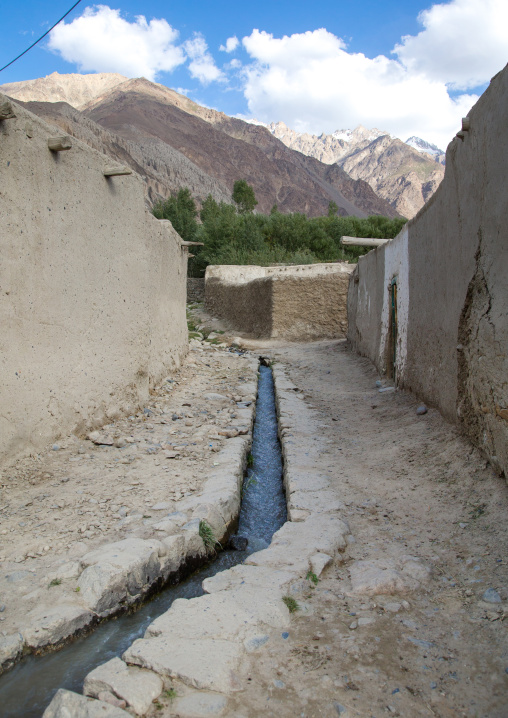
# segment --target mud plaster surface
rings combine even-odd
[[[264,349],[288,367],[290,378],[305,394],[305,402],[313,407],[320,424],[321,458],[320,467],[325,475],[333,476],[346,507],[344,513],[356,541],[348,546],[346,562],[327,567],[315,589],[309,580],[293,593],[302,609],[293,614],[289,635],[272,634],[263,651],[251,656],[246,690],[234,698],[224,715],[245,718],[260,716],[380,716],[500,717],[508,715],[508,618],[507,528],[508,488],[464,438],[435,411],[417,417],[414,398],[401,392],[379,393],[375,385],[377,375],[368,361],[349,353],[340,341]],[[351,594],[350,567],[356,559],[397,561],[407,554],[421,558],[432,567],[432,577],[417,590],[403,594],[370,596]],[[487,588],[495,588],[505,600],[496,604],[481,601]]]
[[[255,366],[249,360],[206,344],[192,342],[191,350],[181,371],[172,375],[152,394],[143,411],[104,427],[101,436],[119,440],[121,447],[96,445],[86,438],[68,437],[46,451],[3,469],[0,474],[0,606],[6,606],[0,614],[0,638],[14,634],[30,624],[30,611],[69,599],[79,603],[79,594],[75,594],[80,556],[107,543],[131,537],[158,538],[154,525],[172,511],[178,510],[179,501],[200,492],[214,464],[214,459],[228,440],[217,432],[234,427],[236,403],[231,398],[246,399],[244,387],[255,379]],[[218,395],[213,399],[206,398],[206,394]]]

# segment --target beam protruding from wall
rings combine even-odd
[[[357,237],[343,236],[341,239],[341,244],[344,245],[365,246],[370,247],[377,247],[382,245],[390,241],[389,239],[369,238],[361,238]]]
[[[16,117],[14,112],[13,107],[11,102],[6,100],[7,101],[0,102],[0,120],[12,119]]]
[[[72,142],[70,136],[66,135],[61,135],[48,138],[48,148],[53,152],[66,151],[72,149]]]
[[[103,175],[106,177],[118,176],[127,175],[132,175],[132,170],[124,166],[118,166],[114,167],[110,166],[103,169]]]

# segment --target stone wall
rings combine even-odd
[[[280,267],[229,266],[209,266],[206,271],[205,282],[205,306],[212,313],[226,322],[232,330],[258,338],[275,338],[296,341],[309,341],[327,338],[343,338],[346,332],[347,295],[349,275],[354,265],[336,263]]]
[[[0,385],[0,459],[7,460],[39,449],[70,431],[80,432],[108,421],[146,401],[151,386],[177,367],[187,350],[185,311],[187,253],[169,222],[159,222],[146,210],[142,180],[136,175],[106,178],[102,171],[112,161],[74,138],[71,150],[55,153],[48,150],[48,138],[61,132],[13,103],[16,117],[0,121],[0,326],[0,355],[2,378]]]
[[[203,302],[205,294],[205,279],[203,278],[187,277],[187,303],[199,302]]]
[[[508,67],[492,79],[488,89],[469,113],[470,129],[450,143],[447,151],[445,179],[431,200],[394,240],[361,258],[351,280],[349,291],[349,341],[358,352],[371,358],[381,373],[390,373],[391,356],[390,283],[397,276],[398,302],[398,331],[395,368],[396,382],[439,409],[448,420],[460,423],[467,434],[486,454],[497,469],[508,474],[508,265],[506,169],[508,165],[508,144],[506,140],[506,119],[508,115]]]

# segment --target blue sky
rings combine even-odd
[[[444,147],[459,127],[461,118],[485,88],[487,82],[508,61],[508,2],[504,0],[454,0],[434,5],[416,0],[376,2],[372,0],[322,0],[314,5],[277,0],[242,3],[223,0],[208,2],[197,0],[176,3],[125,1],[97,5],[84,1],[44,41],[0,75],[0,84],[30,79],[56,72],[118,72],[129,77],[143,76],[183,92],[196,101],[227,113],[269,122],[282,120],[293,129],[315,133],[351,128],[360,123],[388,131],[404,140],[412,133]],[[0,67],[12,59],[67,11],[73,0],[27,0],[16,5],[3,3],[0,12]]]

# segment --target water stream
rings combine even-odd
[[[149,624],[168,609],[176,598],[192,598],[204,594],[201,586],[203,579],[240,563],[251,553],[266,547],[270,542],[273,534],[286,520],[286,505],[282,483],[282,460],[278,439],[272,370],[261,365],[250,463],[244,481],[238,534],[248,538],[249,544],[246,551],[225,550],[212,562],[179,584],[165,589],[136,611],[105,622],[89,635],[77,639],[57,652],[38,657],[30,655],[0,677],[0,712],[3,718],[40,718],[58,688],[64,688],[80,692],[86,675],[97,666],[124,652],[134,640],[143,636]]]

